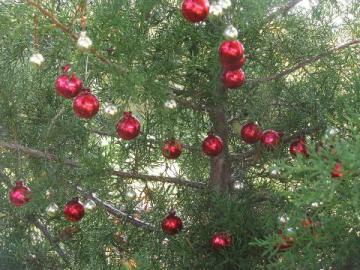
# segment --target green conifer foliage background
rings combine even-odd
[[[0,3],[0,269],[132,269],[131,262],[135,261],[138,269],[360,269],[360,211],[360,165],[358,157],[360,150],[359,120],[360,96],[360,3],[356,0],[317,0],[307,8],[300,8],[305,1],[265,0],[232,0],[232,6],[224,17],[196,25],[186,22],[180,12],[181,0],[95,0],[87,2],[87,32],[94,44],[92,51],[80,51],[76,46],[77,35],[81,31],[78,7],[85,3],[77,0],[6,1]],[[240,30],[239,39],[245,44],[247,60],[245,67],[247,82],[241,89],[227,91],[221,88],[218,48],[223,40],[222,32],[229,21]],[[62,66],[68,63],[98,97],[102,105],[99,114],[90,121],[80,120],[73,114],[71,101],[56,95],[54,84]],[[281,145],[275,151],[266,151],[259,145],[251,146],[244,144],[239,135],[241,126],[249,121],[258,121],[264,129],[273,129],[284,132]],[[78,195],[83,202],[93,191],[99,199],[96,210],[87,213],[79,224],[70,224],[61,213],[65,203]],[[125,142],[116,138],[115,125],[126,110],[131,110],[142,123],[142,133],[135,141]],[[225,138],[226,150],[220,158],[224,165],[201,154],[201,143],[210,129]],[[15,208],[8,201],[9,188],[19,179],[25,179],[32,190],[32,201],[22,208]],[[161,230],[161,220],[174,208],[185,224],[183,231],[174,237],[168,237]],[[186,147],[177,162],[165,161],[161,154],[162,141],[172,137],[179,139]],[[310,158],[291,158],[288,152],[289,143],[301,135],[306,136],[310,151]],[[34,68],[28,60],[36,47],[34,43],[34,13],[39,19],[39,51],[46,57],[42,68]],[[210,243],[212,233],[226,231],[233,236],[233,245],[227,250],[215,252]],[[283,253],[276,248],[281,240],[277,231],[281,229],[295,240],[293,247]],[[344,177],[333,179],[330,174],[337,161],[344,166]],[[51,202],[59,205],[60,210],[53,218],[46,214],[46,209]],[[175,99],[178,106],[174,109],[165,108],[164,102]],[[131,199],[127,194],[130,189],[136,189],[139,198]],[[114,115],[105,112],[109,104],[117,107]],[[302,222],[310,217],[314,225],[304,228]],[[279,217],[288,216],[286,225],[279,223]],[[215,170],[221,170],[220,177],[214,177]],[[143,222],[134,224],[133,215]],[[124,212],[130,216],[119,218]],[[148,176],[156,173],[159,177]]]

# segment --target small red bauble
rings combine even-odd
[[[210,5],[208,0],[184,0],[182,4],[182,13],[185,18],[190,22],[194,23],[203,21],[207,18],[209,11]]]
[[[179,157],[181,155],[182,151],[182,147],[181,143],[176,140],[172,139],[167,141],[166,140],[162,148],[162,153],[165,158],[170,159],[175,159]]]
[[[118,121],[116,128],[118,136],[124,140],[130,140],[135,138],[139,135],[140,131],[140,122],[134,117],[133,117],[131,112],[124,112],[124,114],[123,118]]]
[[[183,224],[182,226],[182,221],[179,217],[175,215],[175,212],[171,212],[162,222],[162,229],[166,234],[170,235],[174,235],[178,233],[182,230]]]
[[[257,142],[261,139],[262,135],[262,130],[257,124],[253,123],[248,123],[244,125],[241,130],[241,136],[244,141],[249,144],[253,144]]]
[[[67,75],[60,75],[57,79],[55,85],[55,87],[58,93],[65,98],[69,99],[74,97],[79,93],[82,88],[82,84],[83,84],[82,80],[78,78],[75,74],[71,74],[73,75],[71,77]]]
[[[280,251],[285,251],[291,248],[293,245],[295,241],[293,237],[289,237],[289,236],[282,235],[281,238],[281,240],[277,247]]]
[[[224,41],[221,45],[219,49],[219,50],[220,59],[223,65],[225,63],[230,64],[234,64],[239,63],[240,59],[244,57],[245,50],[243,45],[240,41],[236,40],[232,40],[234,41]]]
[[[74,199],[70,201],[66,204],[64,208],[64,212],[65,218],[69,221],[73,222],[77,222],[81,220],[84,217],[85,211],[83,204],[79,201],[79,198],[74,198]]]
[[[74,100],[73,105],[73,109],[76,115],[81,118],[85,118],[87,119],[91,118],[96,115],[99,110],[99,104],[100,106],[98,99],[93,94],[89,93],[91,92],[87,89],[81,92]]]
[[[331,171],[331,176],[334,178],[342,177],[343,175],[343,167],[341,163],[337,162],[334,167],[332,173]]]
[[[244,55],[243,57],[239,58],[236,62],[232,63],[228,63],[228,62],[221,59],[222,67],[223,65],[224,70],[237,70],[241,68],[245,65],[246,61],[246,59]]]
[[[272,149],[276,147],[280,142],[281,137],[279,133],[276,131],[272,130],[268,130],[264,132],[261,139],[263,145],[267,147],[268,148]]]
[[[223,150],[224,146],[223,140],[218,136],[211,134],[209,134],[204,140],[202,145],[202,149],[205,155],[206,154],[208,156],[216,156],[220,154]]]
[[[212,237],[211,241],[212,247],[216,250],[224,249],[230,247],[232,243],[232,239],[230,234],[222,232],[218,233],[215,233]]]
[[[296,141],[292,142],[289,149],[292,156],[300,155],[304,155],[306,157],[308,156],[308,152],[306,144],[304,139],[300,139]]]
[[[245,74],[243,70],[241,69],[237,69],[239,70],[225,70],[223,73],[222,80],[225,87],[232,89],[238,88],[242,86],[244,84],[245,80]]]
[[[29,197],[31,193],[31,189],[24,185],[25,184],[21,181],[16,181],[16,183],[14,187],[10,190],[9,195],[10,202],[17,207],[20,207],[24,205],[30,201],[30,199]]]

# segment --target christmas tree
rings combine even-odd
[[[1,183],[0,238],[0,269],[252,269],[360,269],[360,184],[360,137],[359,132],[360,120],[360,2],[355,0],[327,0],[317,1],[295,0],[141,0],[137,1],[25,0],[0,2],[0,118],[0,179]]]

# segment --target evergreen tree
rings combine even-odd
[[[181,13],[181,0],[161,0],[86,0],[8,1],[0,1],[0,201],[0,269],[297,269],[360,269],[360,184],[360,163],[358,156],[360,149],[360,67],[359,63],[360,25],[360,2],[356,0],[289,1],[281,0],[232,0],[232,6],[217,15],[213,0],[209,18],[199,23],[190,23]],[[245,83],[240,89],[227,89],[221,79],[223,70],[218,50],[224,40],[223,31],[230,23],[239,30],[239,39],[246,48]],[[100,101],[100,111],[92,118],[78,108],[72,109],[73,101],[56,93],[55,82],[65,67],[75,73]],[[140,121],[141,133],[132,140],[119,139],[115,126],[128,110]],[[85,203],[85,215],[78,223],[64,218],[63,209],[75,196]],[[210,158],[202,153],[202,144],[209,131],[220,137],[224,147],[220,154]],[[9,202],[9,193],[19,179],[31,189],[30,201],[18,201],[20,208]],[[162,222],[172,210],[182,219],[183,230],[171,236],[162,230]],[[264,130],[254,144],[246,143],[240,134],[245,123],[256,123]],[[215,233],[223,233],[231,239],[228,247],[217,249],[211,241]],[[266,136],[280,140],[279,144],[267,141]],[[25,187],[17,187],[21,194],[29,195]],[[164,143],[174,143],[171,149],[163,149]],[[175,160],[164,158],[177,156],[182,147],[182,154]],[[289,144],[295,156],[289,155]]]

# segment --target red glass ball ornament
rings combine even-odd
[[[71,76],[65,75],[60,75],[57,79],[55,85],[55,87],[58,93],[65,98],[69,99],[75,97],[79,93],[82,88],[83,83],[81,79],[79,79],[74,72]]]
[[[277,131],[273,130],[268,130],[264,132],[261,139],[263,145],[267,147],[267,148],[274,149],[280,142],[281,137],[279,133]]]
[[[237,69],[239,70],[225,70],[223,73],[222,80],[225,87],[232,89],[238,88],[242,86],[244,84],[245,80],[245,74],[243,70],[241,69]]]
[[[69,221],[73,222],[77,222],[81,220],[84,217],[85,211],[83,204],[79,201],[79,198],[74,198],[66,204],[64,208],[64,212],[65,218]]]
[[[182,226],[182,221],[179,217],[175,215],[175,212],[171,212],[162,222],[162,229],[166,234],[170,235],[174,235],[178,233],[182,230],[183,224]]]
[[[204,140],[202,144],[202,149],[205,155],[206,154],[207,156],[211,156],[213,157],[218,155],[223,151],[224,145],[223,140],[218,136],[211,134],[209,134]]]
[[[244,125],[241,130],[241,136],[244,141],[249,144],[253,144],[257,142],[261,139],[262,135],[262,130],[257,124],[253,123],[248,123]]]
[[[291,144],[289,150],[291,155],[294,156],[298,155],[302,155],[306,157],[308,156],[308,152],[305,140],[304,139],[301,139],[297,140],[292,143]]]
[[[292,237],[287,236],[283,235],[281,236],[281,240],[277,247],[280,251],[285,251],[289,249],[294,245],[295,239]]]
[[[124,140],[131,140],[135,138],[139,135],[140,131],[140,122],[134,116],[133,117],[131,112],[124,112],[124,114],[123,118],[118,121],[116,128],[118,136]]]
[[[233,63],[228,63],[228,62],[221,59],[221,63],[225,71],[226,70],[237,70],[241,68],[245,65],[246,61],[246,60],[245,56],[244,56],[240,58]]]
[[[243,45],[240,41],[236,40],[232,40],[234,41],[224,41],[221,45],[219,49],[219,53],[221,62],[224,63],[230,64],[234,64],[239,63],[240,59],[244,57],[245,50]]]
[[[99,110],[100,105],[98,100],[97,97],[92,94],[91,94],[89,90],[83,90],[74,100],[73,105],[73,109],[76,115],[81,118],[89,119],[95,116]]]
[[[210,5],[208,0],[184,0],[182,4],[182,13],[186,20],[193,23],[204,21],[207,17],[209,13],[209,11]]]
[[[336,178],[343,177],[343,167],[341,163],[339,162],[337,162],[334,167],[331,173],[332,178]]]
[[[165,158],[170,159],[175,159],[179,157],[181,155],[182,151],[182,147],[181,143],[176,140],[172,139],[167,141],[166,140],[162,148],[162,153]]]
[[[23,181],[16,181],[15,186],[10,190],[9,195],[9,199],[11,203],[17,207],[20,207],[24,205],[30,201],[30,199],[31,189],[24,185]]]
[[[232,242],[232,239],[230,234],[222,232],[218,233],[215,233],[212,237],[211,241],[212,247],[216,250],[225,249],[231,246]]]

